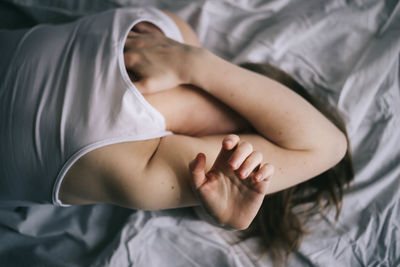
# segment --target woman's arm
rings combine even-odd
[[[159,111],[164,116],[166,124],[166,129],[178,134],[193,136],[203,136],[215,134],[251,132],[253,130],[251,126],[242,116],[214,97],[200,89],[193,86],[182,85],[172,89],[151,94],[144,95],[147,101]]]
[[[150,56],[144,77],[151,77],[154,70],[160,75],[171,75],[171,66],[179,69],[179,63],[170,65],[170,61],[176,59],[176,55],[181,55],[180,59],[190,63],[192,67],[186,70],[185,77],[191,82],[217,98],[238,112],[251,123],[261,135],[253,134],[239,134],[236,149],[229,159],[218,160],[223,136],[207,136],[199,138],[177,135],[163,137],[155,150],[147,155],[151,155],[143,167],[138,170],[132,166],[132,158],[117,156],[123,154],[115,150],[116,145],[109,146],[115,153],[104,153],[99,157],[99,149],[92,152],[80,162],[83,167],[71,170],[62,188],[74,193],[79,191],[68,187],[68,183],[80,189],[81,173],[85,174],[87,185],[96,184],[99,192],[94,193],[90,186],[81,190],[75,203],[109,202],[128,207],[150,209],[172,208],[193,205],[201,203],[210,209],[215,218],[228,214],[228,219],[221,221],[238,228],[245,228],[255,216],[255,211],[261,204],[264,194],[282,190],[311,178],[333,166],[342,158],[346,150],[346,141],[340,131],[335,127],[308,103],[285,87],[267,78],[237,67],[203,50],[174,47],[172,54],[169,47],[178,45],[172,42],[159,46],[164,41],[159,38],[158,43],[148,42],[149,48],[142,46],[140,53]],[[253,151],[258,151],[266,162],[272,163],[277,171],[270,180],[270,187],[262,186],[252,183],[254,176],[242,175],[244,171],[251,169],[246,162],[260,161],[261,158],[250,160]],[[127,153],[139,153],[127,144],[120,147]],[[175,79],[182,70],[172,70]],[[153,38],[147,36],[141,45]],[[157,64],[157,68],[153,69],[151,64]],[[195,184],[192,191],[190,183]],[[169,71],[163,72],[164,66]],[[68,196],[61,200],[68,201]],[[199,151],[204,154],[200,158]],[[221,202],[225,208],[221,209]],[[238,168],[235,163],[240,163]]]
[[[127,67],[136,71],[141,65],[140,57],[147,57],[146,65],[140,90],[151,94],[153,88],[146,85],[148,80],[158,77],[162,78],[155,81],[166,80],[173,78],[174,82],[191,83],[218,99],[237,112],[247,120],[264,138],[258,150],[264,153],[264,159],[270,162],[275,166],[277,171],[271,181],[270,192],[275,192],[294,185],[317,175],[333,166],[344,156],[347,146],[347,142],[343,133],[338,129],[316,109],[302,98],[283,85],[266,77],[241,68],[226,61],[201,48],[189,47],[165,38],[137,35],[130,45],[134,46],[140,43],[140,51],[134,51],[132,56],[138,60],[137,64]]]
[[[135,34],[131,39],[127,40],[126,46],[129,52],[125,54],[126,68],[135,73],[139,73],[140,80],[135,83],[139,90],[145,95],[175,87],[180,84],[192,84],[213,96],[240,114],[264,137],[278,146],[285,149],[316,153],[330,164],[343,156],[347,147],[345,135],[309,103],[285,86],[262,75],[243,69],[220,58],[205,49],[181,44],[163,36],[147,34]]]
[[[252,130],[251,125],[242,117],[236,112],[214,97],[198,88],[191,85],[180,85],[172,89],[151,94],[143,95],[148,102],[164,115],[166,125],[166,129],[175,133],[192,136],[202,136],[215,134],[249,132]],[[183,37],[185,43],[197,47],[202,47],[195,33],[187,23],[174,14],[167,11],[164,11],[176,24]],[[140,22],[132,28],[132,32],[164,35],[157,26],[148,22]],[[133,76],[130,75],[133,83],[135,81]],[[129,71],[128,74],[133,74]]]
[[[270,180],[270,186],[266,188],[265,193],[271,193],[293,186],[317,175],[335,165],[343,156],[346,150],[346,141],[342,133],[315,109],[298,95],[294,93],[284,86],[267,78],[235,66],[207,52],[197,50],[187,60],[192,63],[190,82],[216,97],[235,110],[252,123],[261,135],[251,134],[239,134],[240,141],[239,145],[247,143],[247,147],[261,152],[264,160],[272,164],[277,171]],[[160,208],[177,207],[197,204],[199,200],[205,205],[204,199],[212,195],[214,191],[206,191],[196,188],[194,191],[198,198],[194,197],[189,185],[191,180],[196,180],[194,171],[188,168],[189,162],[196,156],[196,169],[201,172],[212,170],[217,158],[218,148],[221,143],[223,136],[207,136],[200,138],[175,135],[163,137],[157,150],[145,169],[147,186],[139,186],[135,183],[121,195],[119,190],[113,190],[123,197],[118,203],[145,208]],[[233,207],[247,215],[245,207],[238,208],[241,203],[253,198],[252,196],[237,189],[241,180],[229,175],[222,175],[221,179],[225,181],[232,181],[227,186],[232,196],[231,201],[239,199]],[[244,159],[234,155],[224,163],[230,165],[238,176],[242,173],[243,167],[234,167],[234,162]],[[141,197],[135,197],[144,192],[156,192],[157,198]],[[207,159],[205,165],[199,159],[198,152],[203,152]],[[256,201],[250,201],[245,204],[250,207],[261,198]],[[115,179],[115,188],[122,188]],[[213,65],[212,72],[208,67]],[[239,223],[235,219],[232,223]]]
[[[251,123],[256,130],[267,139],[284,149],[325,154],[324,158],[329,158],[334,161],[343,156],[346,150],[347,144],[344,134],[309,103],[285,86],[269,78],[239,67],[224,60],[203,49],[197,49],[197,53],[193,53],[190,82],[212,95],[236,111]],[[208,67],[212,65],[212,70]]]
[[[308,179],[334,166],[345,154],[347,147],[347,142],[343,133],[310,104],[298,95],[283,85],[266,77],[239,67],[224,60],[201,48],[191,47],[183,45],[166,38],[137,35],[130,45],[140,44],[140,50],[134,51],[131,56],[137,59],[136,65],[128,66],[134,70],[141,69],[143,76],[139,90],[148,94],[161,88],[160,81],[167,80],[176,83],[190,83],[210,94],[221,101],[244,117],[267,142],[275,146],[277,150],[282,149],[293,154],[299,154],[304,167],[307,171],[298,177],[298,182]],[[270,185],[276,191],[289,186],[294,182],[280,181],[275,189],[275,178]],[[287,177],[288,168],[277,168],[277,173]],[[273,154],[264,157],[275,165]],[[141,61],[140,57],[145,57],[147,62]],[[139,68],[146,63],[146,68]],[[151,87],[154,83],[159,86]]]

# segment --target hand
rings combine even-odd
[[[160,91],[170,89],[182,84],[186,83],[189,57],[194,47],[180,43],[166,37],[160,33],[145,31],[140,32],[132,30],[129,34],[124,47],[124,54],[125,66],[132,81],[141,93],[145,94],[154,93]]]
[[[195,192],[206,211],[221,225],[231,227],[237,229],[246,229],[250,224],[256,215],[262,203],[268,187],[269,179],[272,175],[274,171],[273,166],[269,164],[263,164],[261,167],[262,155],[260,152],[254,151],[251,144],[245,141],[241,142],[239,136],[232,134],[224,138],[221,150],[212,167],[206,174],[204,169],[206,161],[204,153],[199,153],[191,163],[189,167],[192,173],[192,185]],[[257,174],[261,174],[261,179],[256,179]]]

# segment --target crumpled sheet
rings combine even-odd
[[[400,266],[400,88],[399,84],[400,34],[400,4],[396,0],[378,1],[367,0],[349,1],[340,0],[278,1],[244,0],[166,1],[159,0],[145,1],[83,1],[7,0],[28,15],[18,19],[19,25],[33,21],[60,23],[88,14],[119,6],[140,6],[153,5],[176,12],[193,26],[204,46],[219,55],[236,63],[245,61],[269,62],[289,72],[311,92],[336,105],[344,115],[350,138],[356,175],[355,180],[345,195],[343,210],[338,222],[334,221],[333,214],[317,217],[310,227],[312,233],[305,238],[299,252],[290,258],[288,266]],[[92,205],[82,207],[60,208],[45,206],[0,208],[0,262],[6,266],[233,266],[272,266],[268,257],[257,256],[258,241],[254,239],[235,244],[233,233],[200,221],[190,209],[159,211],[131,211],[109,205]]]

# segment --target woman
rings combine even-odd
[[[33,111],[22,105],[23,113],[46,114],[32,118],[35,125],[40,124],[41,133],[49,134],[49,148],[58,147],[53,163],[42,159],[51,155],[41,135],[36,134],[32,142],[35,149],[31,153],[40,167],[29,165],[38,175],[48,166],[58,174],[38,190],[20,189],[21,182],[10,181],[11,173],[23,172],[26,176],[36,177],[25,171],[24,163],[5,166],[10,160],[4,161],[3,175],[8,192],[19,190],[13,197],[3,193],[2,201],[47,202],[40,196],[51,189],[54,204],[67,206],[105,202],[136,209],[163,209],[201,205],[215,221],[222,225],[237,229],[246,229],[257,215],[266,195],[287,189],[321,174],[342,160],[348,147],[346,135],[309,103],[284,85],[269,78],[231,64],[201,48],[191,29],[180,19],[169,13],[164,14],[154,9],[144,9],[139,11],[123,10],[106,12],[63,27],[66,32],[73,32],[74,38],[66,40],[64,48],[69,52],[61,59],[53,55],[54,65],[67,62],[59,73],[63,78],[50,86],[65,89],[56,91],[46,90],[37,95],[50,99],[56,94],[55,100],[42,103],[38,96]],[[129,121],[130,117],[124,114],[135,108],[129,105],[134,97],[141,98],[138,89],[151,105],[147,111],[157,115],[157,110],[165,119],[165,129],[149,126],[150,120]],[[123,62],[131,80],[137,86],[129,85],[134,92],[122,90],[123,85],[113,85],[107,75],[120,66],[122,61],[113,61],[105,52],[99,57],[97,51],[121,51],[121,39],[124,47]],[[59,28],[41,28],[21,35],[25,45],[29,39],[37,51],[43,42],[34,36],[41,31],[54,31],[45,44],[55,50],[50,44],[64,38]],[[2,86],[2,103],[13,100],[3,108],[10,116],[23,117],[15,114],[15,92],[11,93],[6,89],[18,82],[8,71],[6,75],[6,86]],[[9,138],[11,130],[21,132],[15,118],[2,123],[2,136]],[[83,66],[92,64],[93,72],[85,80],[79,76],[86,68],[76,72],[72,66],[76,59]],[[21,149],[10,145],[1,151],[2,159],[11,151],[13,161]],[[186,44],[179,42],[179,33],[175,35],[177,42],[164,36],[177,31],[171,19],[175,22]],[[54,121],[42,116],[52,117],[52,106],[56,111],[60,105],[64,107]],[[137,135],[114,130],[131,128]],[[26,138],[22,134],[31,133],[30,128],[20,135],[23,143]],[[90,39],[84,34],[94,28]],[[18,44],[23,59],[23,45]],[[104,58],[110,61],[103,69]],[[90,47],[86,44],[96,38]],[[107,100],[112,97],[112,106]],[[112,36],[110,41],[104,35]],[[53,69],[45,69],[46,74]]]

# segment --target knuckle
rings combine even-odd
[[[247,175],[247,170],[244,168],[241,169],[236,171],[238,175],[242,178],[245,178]]]
[[[138,53],[135,53],[135,52],[131,54],[131,58],[133,62],[137,62],[141,60],[142,59],[142,55]]]
[[[143,39],[136,36],[135,35],[132,39],[131,37],[130,46],[133,48],[143,48],[145,45],[145,41]]]
[[[126,65],[133,65],[135,63],[140,61],[141,60],[141,56],[140,54],[133,51],[131,51],[127,52],[124,56],[124,57]]]

